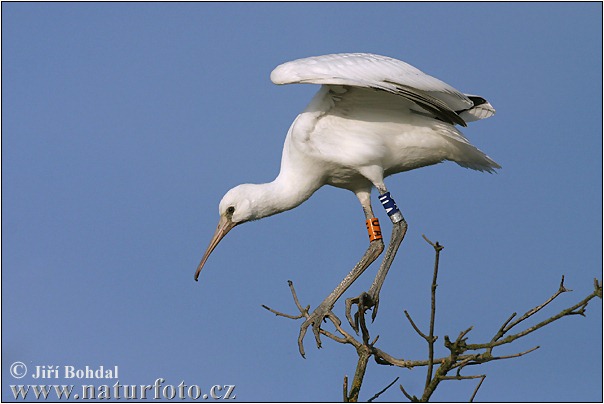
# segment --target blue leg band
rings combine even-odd
[[[403,220],[403,217],[394,200],[390,195],[390,192],[386,192],[385,194],[379,195],[379,199],[387,213],[393,223],[397,223]]]

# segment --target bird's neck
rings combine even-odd
[[[288,132],[284,145],[281,163],[280,172],[276,179],[270,183],[258,184],[255,191],[258,198],[256,205],[258,218],[265,217],[295,208],[306,200],[325,183],[321,170],[305,153],[301,153],[292,143],[292,132],[296,123],[295,120]]]
[[[290,173],[282,170],[279,175],[274,181],[267,183],[254,185],[253,198],[253,202],[255,213],[257,219],[269,216],[289,210],[296,207],[308,199],[322,184],[309,178],[294,176]]]

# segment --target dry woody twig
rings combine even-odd
[[[518,318],[515,312],[509,316],[488,342],[476,343],[469,343],[467,339],[473,327],[469,327],[459,333],[455,339],[444,334],[442,341],[448,355],[435,358],[435,344],[439,337],[434,334],[436,318],[436,294],[440,255],[444,247],[437,242],[434,243],[424,236],[425,241],[435,250],[435,256],[431,289],[430,319],[428,332],[424,333],[405,309],[404,314],[413,330],[427,343],[427,359],[417,360],[398,358],[381,350],[376,345],[379,335],[372,340],[365,319],[365,311],[360,309],[355,315],[360,335],[354,336],[343,328],[340,319],[331,311],[325,318],[336,328],[334,333],[320,327],[320,333],[338,343],[350,345],[355,348],[358,359],[352,382],[345,375],[343,386],[343,402],[357,402],[369,361],[372,356],[376,364],[409,369],[426,367],[426,377],[423,390],[419,395],[410,394],[401,383],[398,388],[408,400],[414,402],[428,402],[442,381],[479,380],[469,400],[472,403],[486,378],[486,374],[461,374],[472,366],[489,362],[520,357],[536,350],[539,345],[518,353],[498,356],[493,353],[495,348],[512,342],[538,330],[551,323],[567,316],[578,315],[584,316],[588,303],[595,297],[602,299],[602,283],[594,278],[594,290],[581,301],[538,323],[519,330],[519,325],[523,324],[534,315],[542,310],[562,294],[571,291],[564,286],[564,275],[556,292],[541,304],[529,310]],[[278,316],[296,320],[309,318],[310,306],[302,307],[299,301],[292,281],[288,281],[291,293],[299,314],[293,315],[280,312],[263,305],[263,307]],[[399,376],[393,381],[367,401],[373,401],[395,384],[399,380]]]

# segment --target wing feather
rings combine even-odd
[[[437,79],[402,61],[385,56],[363,53],[347,53],[310,57],[296,60],[279,65],[273,71],[270,76],[273,83],[278,84],[307,83],[330,85],[344,85],[378,89],[407,98],[442,121],[466,126],[464,119],[475,120],[487,115],[482,109],[477,109],[472,99],[449,85]]]

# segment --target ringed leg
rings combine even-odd
[[[377,314],[379,303],[379,294],[388,272],[398,250],[405,236],[408,227],[407,223],[402,214],[398,209],[394,200],[390,198],[389,194],[384,184],[378,187],[380,194],[380,198],[393,224],[391,239],[386,252],[375,279],[368,292],[373,302],[373,307],[372,320],[374,320]],[[391,201],[388,205],[384,201],[386,194]],[[388,206],[391,206],[397,211],[393,213]]]
[[[407,223],[389,194],[383,182],[376,185],[380,195],[380,199],[390,218],[393,223],[392,233],[390,241],[383,260],[377,273],[373,283],[367,293],[363,292],[359,297],[346,299],[346,316],[352,328],[358,333],[358,312],[353,320],[350,314],[351,306],[357,303],[359,310],[363,312],[373,307],[372,320],[374,320],[377,314],[379,303],[379,294],[388,272],[407,230]]]
[[[310,315],[301,326],[298,342],[300,354],[304,357],[305,353],[303,345],[303,339],[307,331],[308,327],[312,325],[312,329],[315,336],[317,347],[321,348],[320,333],[320,327],[323,320],[331,310],[335,303],[350,286],[377,258],[382,252],[384,248],[384,244],[381,238],[376,238],[371,241],[368,248],[360,260],[352,270],[334,290]],[[365,216],[367,220],[375,219],[372,210],[370,198],[370,189],[356,192],[357,197],[361,203]]]

